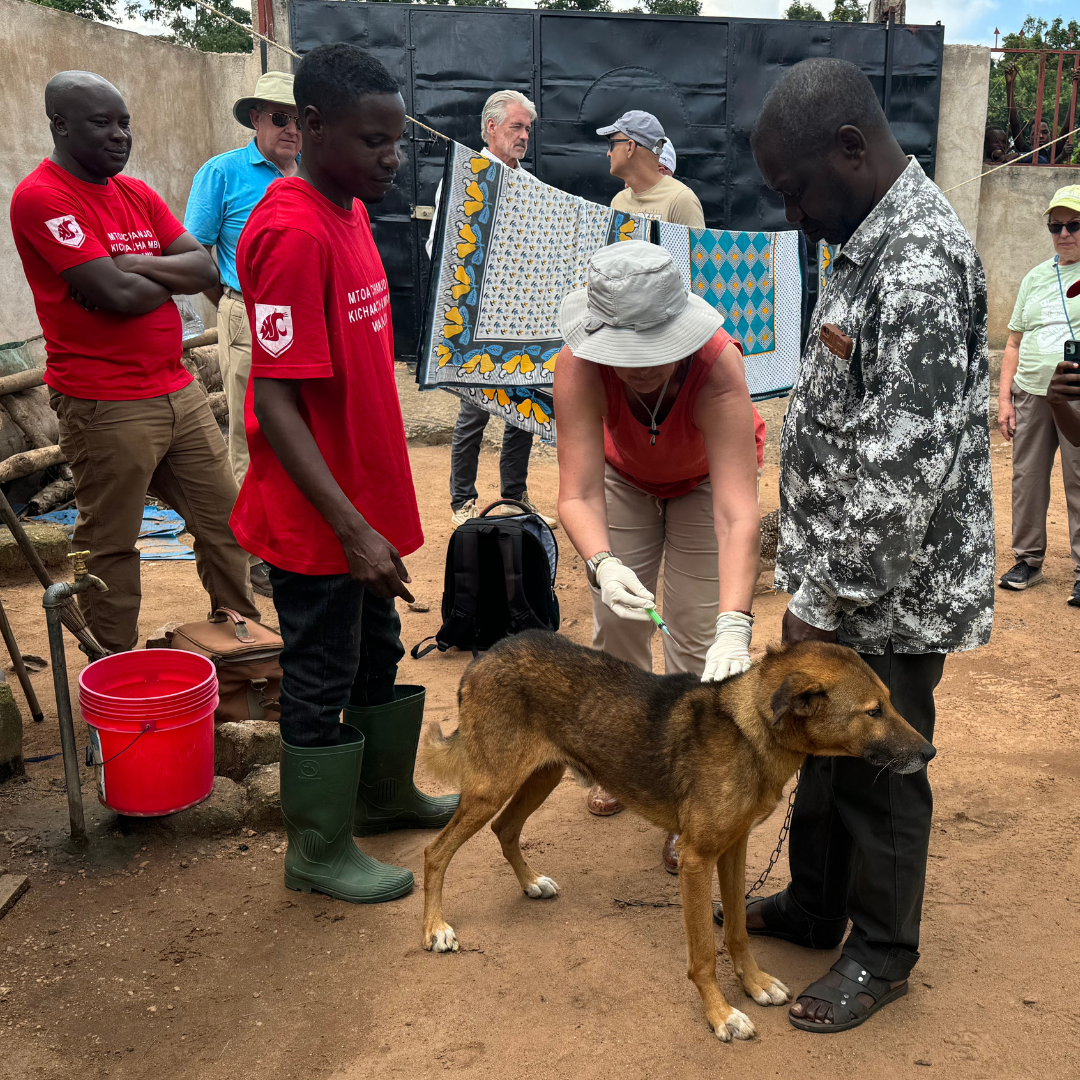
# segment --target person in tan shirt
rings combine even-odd
[[[642,214],[652,219],[701,228],[706,227],[700,200],[688,186],[671,176],[661,173],[659,155],[668,141],[662,126],[654,115],[640,110],[632,110],[622,115],[613,125],[597,129],[597,134],[607,137],[611,174],[624,182],[625,188],[612,198],[611,207],[624,212]]]

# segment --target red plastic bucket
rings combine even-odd
[[[203,801],[212,792],[214,772],[214,714],[218,701],[216,669],[208,658],[184,650],[157,649],[115,654],[88,665],[79,677],[79,704],[90,733],[94,761],[99,767],[99,801],[119,813],[132,816],[160,816],[177,812]]]

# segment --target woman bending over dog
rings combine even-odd
[[[705,681],[722,679],[749,668],[753,593],[758,571],[759,521],[756,482],[763,454],[764,424],[750,403],[740,346],[721,329],[722,316],[703,300],[688,293],[668,252],[642,241],[624,241],[599,250],[589,263],[588,286],[567,296],[559,318],[565,344],[555,366],[554,393],[559,429],[559,518],[586,565],[594,606],[593,646],[651,672],[654,597],[662,560],[664,565],[663,616],[671,631],[663,641],[666,673],[695,673]],[[593,814],[607,817],[623,809],[619,801],[595,785],[586,804]],[[675,833],[664,844],[664,867],[676,874]]]

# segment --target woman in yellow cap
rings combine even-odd
[[[1046,519],[1050,495],[1050,476],[1055,456],[1060,445],[1075,581],[1067,604],[1080,608],[1080,450],[1062,432],[1047,394],[1050,381],[1062,360],[1065,341],[1080,339],[1080,185],[1070,185],[1057,190],[1046,212],[1055,256],[1033,268],[1023,280],[1009,324],[1010,333],[1003,358],[999,400],[998,425],[1004,438],[1013,441],[1012,542],[1016,563],[999,581],[1001,588],[1019,591],[1041,583],[1046,546]]]

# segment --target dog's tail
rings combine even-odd
[[[455,731],[448,735],[443,734],[438,722],[432,721],[425,725],[424,734],[420,753],[424,765],[436,778],[445,783],[459,785],[462,774],[462,746],[459,740],[459,731]]]

